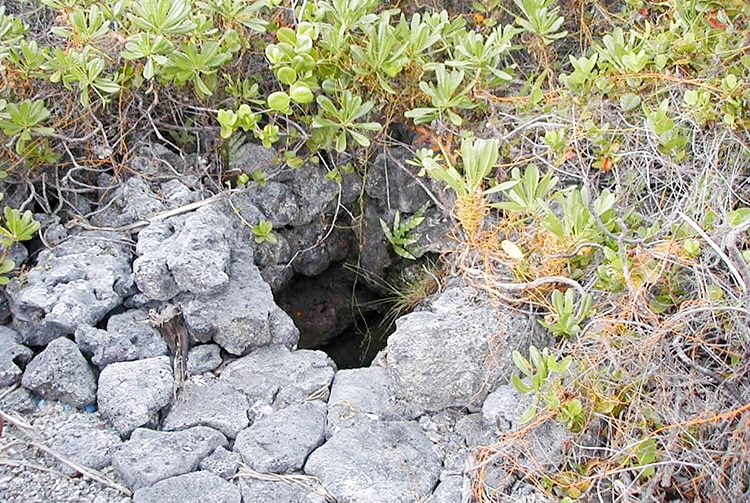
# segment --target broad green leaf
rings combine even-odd
[[[99,90],[105,93],[110,94],[114,94],[120,91],[120,86],[115,82],[110,80],[102,79],[97,79],[95,83],[94,82],[94,87]],[[206,94],[211,94],[210,91]]]
[[[314,116],[312,123],[313,128],[321,128],[328,127],[336,129],[340,128],[339,124],[329,119],[318,116]]]
[[[220,136],[225,139],[229,138],[232,134],[238,118],[237,114],[231,110],[220,109],[217,114],[217,118],[219,122],[221,127]]]
[[[683,243],[683,248],[686,254],[690,257],[698,257],[700,254],[700,242],[696,239],[686,239]]]
[[[314,96],[311,90],[306,85],[299,83],[292,85],[289,93],[292,100],[300,104],[305,104],[310,103],[314,100]]]
[[[14,261],[9,259],[5,259],[1,264],[0,262],[0,274],[4,275],[14,270],[16,266],[16,265]]]
[[[290,104],[291,99],[289,95],[282,91],[278,91],[270,94],[267,98],[267,102],[269,107],[274,110],[284,114],[288,114],[291,113],[291,109]]]
[[[291,85],[297,81],[297,72],[293,68],[287,67],[281,67],[276,71],[276,75],[279,81],[283,84],[287,85]]]
[[[651,298],[648,303],[649,309],[653,312],[657,314],[661,314],[665,312],[669,309],[674,306],[672,299],[668,296],[664,295]]]
[[[355,127],[359,129],[370,131],[378,131],[382,130],[382,126],[380,123],[374,122],[367,122],[365,123],[359,123],[355,124]]]
[[[530,377],[532,374],[532,368],[530,362],[517,350],[512,351],[512,359],[517,368],[521,371],[526,375]]]
[[[529,348],[529,358],[534,368],[538,371],[546,370],[546,366],[542,357],[542,355],[538,349],[532,344]]]
[[[284,51],[279,47],[275,45],[268,45],[265,50],[266,57],[270,63],[274,64],[278,64],[284,61],[285,55]]]
[[[698,103],[698,91],[693,89],[689,89],[684,92],[683,99],[684,103],[689,106],[696,106]]]
[[[337,116],[337,111],[331,100],[327,97],[323,95],[318,95],[316,100],[321,109],[331,116]]]
[[[406,118],[413,119],[414,123],[418,125],[429,123],[437,117],[439,112],[436,108],[416,108],[408,111],[404,114]]]
[[[341,153],[345,151],[346,149],[347,144],[346,137],[346,133],[342,131],[343,132],[339,133],[335,144],[335,148],[337,152]]]
[[[446,112],[448,116],[448,118],[453,125],[457,127],[462,125],[463,121],[463,119],[456,113],[451,110],[446,110]]]
[[[571,365],[573,361],[572,357],[568,356],[558,363],[558,372],[562,373],[567,371]]]
[[[196,90],[199,96],[211,96],[213,93],[211,89],[208,86],[200,75],[201,74],[196,74],[193,78],[193,83]]]
[[[489,189],[485,190],[485,195],[489,195],[497,192],[504,191],[508,190],[520,183],[520,180],[511,180],[502,182],[494,186]]]
[[[366,136],[358,132],[351,130],[350,129],[349,133],[356,142],[361,146],[365,147],[369,147],[371,142],[370,141]]]
[[[280,27],[277,32],[277,37],[279,41],[283,43],[287,43],[292,46],[296,45],[297,40],[297,36],[295,32],[291,29],[287,27]]]

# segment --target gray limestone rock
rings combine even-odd
[[[251,231],[252,226],[256,225],[262,220],[267,219],[266,215],[254,204],[251,190],[242,190],[232,195],[231,201],[221,201],[217,206],[221,207],[224,212],[228,214],[237,213],[243,219],[235,218],[232,221],[237,231],[245,231],[241,236],[243,240],[249,237],[254,237]]]
[[[0,254],[5,257],[5,259],[13,261],[16,265],[20,265],[27,259],[29,254],[27,248],[21,242],[17,242],[12,244],[9,248],[2,244],[0,244]],[[34,217],[36,218],[36,214]]]
[[[140,291],[151,300],[167,301],[177,295],[180,290],[174,278],[167,267],[165,251],[160,248],[174,235],[173,225],[176,218],[168,221],[158,221],[152,223],[140,231],[136,251],[138,256],[133,263],[133,270],[135,281]]]
[[[219,346],[215,344],[202,344],[190,348],[187,361],[187,373],[190,375],[197,375],[212,371],[222,363]]]
[[[274,178],[263,185],[255,185],[247,189],[246,194],[250,201],[262,211],[276,228],[287,226],[298,227],[306,225],[312,222],[321,215],[331,209],[337,200],[339,185],[333,181],[326,179],[327,170],[322,166],[309,163],[300,169],[290,170],[283,172],[277,171]],[[270,168],[266,165],[263,169],[268,172]]]
[[[437,483],[441,465],[431,443],[417,426],[411,423],[398,421],[375,421],[360,423],[335,433],[326,443],[311,454],[304,468],[306,474],[317,477],[338,500],[353,503],[404,503],[422,500],[430,494]]]
[[[226,272],[228,267],[230,252],[228,233],[230,226],[229,219],[217,209],[206,205],[187,218],[180,232],[163,247],[169,251],[166,255],[166,263],[180,290],[200,295],[210,295],[220,293],[226,288],[229,278]]]
[[[464,473],[468,460],[473,460],[474,448],[478,446],[491,446],[497,442],[497,437],[492,428],[484,419],[480,413],[474,413],[466,415],[462,412],[446,421],[446,413],[457,411],[453,409],[445,409],[436,413],[426,414],[420,418],[420,424],[426,431],[443,461],[443,470],[441,474],[441,479],[447,476]],[[429,416],[434,424],[425,424],[424,419]]]
[[[206,162],[200,155],[188,154],[181,152],[177,153],[162,143],[151,143],[140,137],[138,144],[129,154],[129,166],[133,172],[150,179],[158,179],[173,178],[177,174],[182,182],[193,187],[202,185],[198,176],[205,174]],[[207,146],[206,139],[202,139],[200,144]]]
[[[251,142],[247,142],[238,148],[232,150],[232,157],[228,160],[230,169],[242,169],[245,173],[250,174],[258,170],[262,170],[268,172],[276,166],[276,170],[280,169],[281,163],[276,162],[278,154],[274,148],[267,148],[261,145]]]
[[[341,190],[341,205],[350,205],[353,203],[357,203],[360,199],[362,194],[363,178],[356,170],[349,173],[344,173],[342,177]]]
[[[304,400],[314,393],[322,399],[328,398],[328,389],[335,373],[335,364],[323,351],[305,350],[291,351],[280,345],[260,349],[227,365],[219,379],[228,383],[247,395],[252,406],[258,404],[272,405],[276,410]]]
[[[220,446],[224,447],[228,444],[226,438],[219,432],[210,428],[200,426],[177,432],[161,432],[140,428],[134,431],[129,441],[125,442],[112,456],[112,465],[116,472],[129,487],[135,490],[152,485],[162,480],[194,471],[202,460]]]
[[[393,264],[393,253],[390,251],[392,247],[385,236],[381,226],[378,211],[365,211],[361,223],[360,234],[359,238],[362,242],[367,243],[367,246],[362,247],[359,259],[361,263],[359,265],[363,270],[368,271],[378,277],[385,277],[387,268]]]
[[[103,202],[102,206],[103,210],[95,213],[91,220],[94,225],[102,227],[119,227],[131,224],[149,217],[156,213],[165,209],[164,205],[152,191],[147,183],[141,177],[133,176],[120,185],[117,189],[110,192]]]
[[[133,281],[130,263],[130,252],[121,243],[125,236],[120,234],[97,232],[83,232],[52,250],[44,250],[39,253],[36,266],[27,271],[22,284],[19,278],[12,279],[7,288],[14,326],[21,336],[20,343],[37,346],[42,346],[62,335],[73,334],[80,325],[94,325],[113,309],[122,303],[124,297],[132,292]]]
[[[3,290],[0,294],[0,324],[5,325],[12,323],[12,314],[10,310],[8,294]],[[291,266],[289,269],[291,270]]]
[[[428,501],[428,503],[456,503],[464,501],[463,494],[464,478],[459,475],[452,475],[441,480]]]
[[[285,264],[292,258],[291,248],[285,237],[277,232],[275,232],[276,242],[274,243],[267,241],[256,245],[254,255],[256,264],[261,268],[280,264]]]
[[[307,163],[300,169],[292,171],[290,183],[291,190],[298,200],[299,210],[295,218],[290,221],[290,225],[297,227],[310,224],[321,215],[328,212],[333,208],[337,201],[338,191],[342,188],[334,181],[325,179],[328,172],[324,166],[317,164]],[[347,182],[358,181],[347,176]],[[343,200],[341,204],[347,204]]]
[[[464,287],[451,287],[435,299],[429,311],[413,312],[397,320],[397,329],[389,338],[387,348],[387,364],[397,396],[425,409],[434,411],[453,406],[478,408],[489,391],[502,378],[508,378],[514,367],[510,356],[513,349],[527,348],[539,333],[533,321],[523,314],[509,310],[498,313],[489,301],[483,300],[473,289]]]
[[[261,271],[262,278],[270,287],[274,294],[278,294],[288,287],[294,276],[294,271],[291,266],[284,265],[273,265],[264,267]]]
[[[112,354],[104,354],[110,352],[110,342],[114,342],[112,335],[105,330],[87,325],[82,325],[76,328],[74,335],[75,341],[82,353],[89,357],[94,365],[103,366],[114,361],[118,361],[116,357],[125,351],[120,348]]]
[[[187,382],[163,422],[162,430],[180,430],[193,426],[201,425],[210,427],[219,431],[229,438],[235,438],[240,431],[247,427],[249,423],[248,416],[249,404],[245,395],[224,382],[213,379],[208,381],[200,378],[194,378]]]
[[[519,482],[515,484],[509,494],[505,495],[500,499],[500,503],[557,503],[561,500],[555,496],[549,497],[542,488],[536,487],[530,483]]]
[[[289,482],[283,480],[277,481],[270,481],[247,478],[241,480],[239,486],[243,499],[243,503],[266,503],[270,502],[279,503],[326,503],[329,501],[320,493],[316,492],[316,488],[301,485],[301,484]]]
[[[247,465],[254,470],[265,473],[286,473],[302,469],[308,454],[324,442],[325,420],[325,405],[318,401],[309,401],[282,409],[260,419],[237,435],[234,450],[240,454]]]
[[[98,470],[110,465],[112,454],[122,443],[118,434],[114,432],[107,423],[91,413],[77,413],[69,418],[60,428],[56,430],[52,438],[49,442],[50,447],[82,465]],[[66,464],[58,463],[63,471],[71,476],[79,473]]]
[[[150,358],[169,354],[166,343],[159,332],[151,325],[148,312],[143,309],[137,309],[114,315],[109,318],[106,331],[88,326],[79,326],[75,333],[76,341],[82,351],[91,355],[91,360],[96,366],[103,367],[113,362],[128,361]]]
[[[554,469],[562,463],[565,446],[573,434],[562,424],[553,420],[548,420],[530,430],[523,437],[522,443],[508,443],[506,456],[517,461],[529,474]],[[519,419],[531,402],[530,396],[520,393],[511,385],[502,385],[488,396],[482,409],[482,414],[486,420],[494,429],[496,434],[501,436],[519,430],[523,427]]]
[[[329,234],[329,226],[315,221],[302,227],[298,227],[286,232],[280,232],[288,241],[295,260],[291,263],[296,273],[308,276],[314,276],[323,272],[334,262],[338,262],[345,259],[348,253],[348,235],[344,230],[336,228]],[[327,235],[325,241],[320,239]]]
[[[22,385],[45,399],[59,400],[77,407],[81,407],[96,402],[97,385],[94,373],[74,342],[64,337],[60,337],[49,343],[47,347],[28,364],[22,379]]]
[[[229,279],[227,273],[230,254],[229,238],[231,226],[229,219],[218,209],[210,206],[205,206],[186,217],[177,217],[150,225],[141,231],[136,249],[138,256],[133,265],[136,283],[142,292],[155,300],[168,300],[180,292],[189,292],[199,295],[213,295],[225,290]]]
[[[255,185],[247,189],[248,194],[252,203],[258,207],[268,218],[275,228],[280,228],[291,224],[291,222],[296,220],[299,212],[300,205],[298,199],[286,185],[275,181],[269,181],[263,186]]]
[[[531,403],[531,396],[520,392],[516,388],[511,385],[500,385],[498,388],[487,396],[482,407],[482,414],[489,425],[490,423],[498,433],[504,433],[516,430],[520,427],[518,420]]]
[[[396,402],[392,390],[392,382],[386,369],[381,367],[368,367],[364,368],[339,370],[334,377],[328,404],[327,427],[329,436],[342,428],[351,426],[361,421],[376,420],[408,420],[415,417],[406,404]]]
[[[228,479],[234,476],[237,472],[241,461],[241,457],[238,453],[230,451],[221,446],[216,448],[212,454],[205,458],[200,462],[199,467],[202,470],[208,471],[224,479]]]
[[[456,423],[452,434],[445,436],[438,445],[444,453],[443,469],[442,478],[463,474],[468,464],[472,466],[479,462],[475,457],[477,453],[483,451],[475,448],[482,446],[496,446],[498,442],[498,436],[495,430],[484,418],[481,413],[473,413],[465,416]],[[484,465],[484,477],[487,485],[501,491],[514,481],[512,471],[516,458],[512,456],[497,463],[489,463]]]
[[[126,438],[134,429],[141,426],[154,424],[160,411],[169,404],[173,396],[174,380],[169,358],[165,356],[129,362],[119,362],[108,365],[100,374],[97,400],[99,409],[103,416],[109,419],[121,435]]]
[[[428,189],[437,194],[446,191],[441,190],[428,178],[419,178],[416,173],[419,169],[406,163],[414,156],[408,149],[398,147],[377,154],[368,172],[365,185],[365,193],[372,198],[367,209],[361,232],[369,246],[363,250],[361,264],[366,270],[379,272],[389,264],[386,243],[380,227],[379,219],[392,223],[398,210],[402,223],[422,209],[423,221],[408,234],[418,241],[409,246],[409,251],[418,258],[427,252],[443,252],[453,248],[456,243],[450,238],[453,223],[447,211],[441,207],[436,207],[428,193]]]
[[[61,222],[60,215],[49,215],[41,214],[39,215],[35,215],[35,219],[41,224],[40,232],[40,236],[43,236],[44,242],[53,247],[59,244],[68,237],[69,231]]]
[[[203,343],[211,339],[228,352],[237,355],[245,354],[254,348],[265,346],[271,344],[296,345],[299,333],[289,316],[275,304],[270,288],[263,280],[258,269],[253,263],[252,254],[237,251],[232,254],[229,282],[225,290],[218,294],[209,296],[198,296],[192,295],[181,297],[178,301],[187,326],[194,337]]]
[[[10,386],[16,382],[21,378],[22,372],[18,365],[24,365],[30,361],[33,356],[32,350],[18,343],[20,337],[15,331],[8,327],[4,326],[0,326],[0,387]]]
[[[30,391],[22,387],[16,389],[3,397],[0,401],[0,408],[5,412],[16,412],[22,414],[28,414],[34,412],[37,408],[38,402],[38,398],[33,395]]]
[[[182,206],[197,201],[200,197],[200,193],[196,191],[193,191],[179,180],[173,179],[163,183],[160,187],[162,193],[171,204],[177,206]]]
[[[417,177],[418,167],[409,165],[406,161],[413,158],[413,153],[405,148],[396,147],[379,153],[368,171],[365,186],[367,194],[386,203],[390,207],[403,213],[414,213],[422,206],[431,202],[429,195],[422,187],[424,180]]]
[[[465,447],[470,450],[478,446],[495,444],[498,437],[496,431],[492,428],[491,424],[487,422],[481,413],[472,413],[465,416],[458,420],[455,426],[455,432],[459,434]]]
[[[424,213],[424,219],[420,225],[411,234],[417,241],[409,247],[414,251],[414,255],[419,257],[427,253],[443,253],[451,250],[455,248],[455,240],[452,236],[452,231],[454,224],[450,216],[442,208],[436,207],[429,207]]]
[[[156,483],[154,485],[137,490],[133,496],[133,503],[241,503],[241,494],[235,485],[209,472],[199,471],[169,478]]]

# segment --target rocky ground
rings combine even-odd
[[[151,146],[137,172],[112,190],[113,179],[103,174],[91,198],[75,202],[89,218],[38,216],[43,221],[42,240],[27,261],[25,271],[5,288],[4,325],[0,330],[0,408],[5,426],[0,439],[0,500],[11,502],[205,502],[469,502],[475,499],[474,481],[479,470],[486,484],[514,496],[507,501],[544,501],[534,488],[524,485],[520,473],[558,464],[567,430],[551,424],[526,438],[527,450],[515,458],[515,469],[502,464],[502,456],[481,457],[482,449],[519,430],[518,418],[527,405],[508,383],[511,349],[544,343],[535,322],[522,313],[499,309],[456,278],[412,313],[400,317],[386,347],[368,367],[344,369],[318,348],[347,331],[344,313],[352,299],[331,287],[306,287],[304,299],[285,291],[300,277],[315,278],[355,256],[360,266],[379,275],[394,264],[377,221],[380,215],[390,221],[396,210],[409,214],[428,204],[417,247],[423,253],[446,249],[448,225],[438,193],[433,200],[403,163],[382,159],[366,183],[351,173],[342,185],[327,181],[322,167],[286,172],[269,164],[269,151],[248,146],[240,163],[249,172],[261,164],[272,174],[267,185],[212,194],[203,193],[195,176],[166,177],[159,166],[177,164],[164,149]],[[372,209],[357,233],[345,232],[342,223],[363,198]],[[256,244],[249,227],[265,218],[273,222],[278,242]],[[284,310],[273,299],[284,297]]]

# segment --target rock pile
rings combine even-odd
[[[505,385],[511,369],[510,350],[541,342],[533,320],[511,310],[499,311],[469,287],[455,282],[417,311],[402,317],[381,356],[370,367],[342,370],[322,351],[297,349],[299,333],[291,317],[275,304],[272,290],[289,281],[283,266],[289,261],[296,274],[315,274],[343,256],[341,250],[330,244],[311,248],[321,237],[317,219],[347,196],[325,180],[325,173],[314,167],[312,171],[281,174],[268,184],[169,218],[153,218],[153,212],[198,199],[184,186],[170,182],[161,192],[181,196],[158,198],[144,182],[133,178],[108,199],[108,209],[98,215],[98,225],[123,227],[151,217],[136,238],[122,231],[87,230],[69,234],[56,246],[39,253],[35,266],[9,284],[6,292],[13,319],[0,332],[0,410],[31,419],[39,431],[36,439],[76,463],[100,471],[126,487],[135,502],[352,502],[373,503],[470,501],[472,448],[495,443],[499,435],[518,428],[521,398]],[[41,489],[30,496],[27,474],[0,466],[0,493],[5,501],[115,501],[111,487],[96,495],[85,491],[66,496]],[[175,380],[174,356],[150,317],[168,303],[177,307],[190,337],[186,381]],[[279,244],[255,245],[247,225],[269,217],[279,229]],[[552,465],[565,439],[564,431],[552,430],[540,442],[539,458]],[[63,422],[56,425],[44,419],[52,400],[66,404]],[[28,431],[6,425],[0,448],[16,439],[30,439]],[[394,189],[394,204],[406,211],[415,211],[416,200]],[[512,474],[494,471],[498,486],[520,483]],[[55,468],[72,474],[71,463],[60,462]],[[367,185],[366,192],[382,198],[378,187]]]

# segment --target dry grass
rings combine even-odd
[[[558,352],[574,357],[577,371],[562,391],[564,397],[581,399],[586,409],[585,427],[565,446],[564,463],[554,469],[517,462],[534,454],[524,443],[528,433],[554,419],[557,411],[548,411],[533,422],[476,452],[475,499],[480,502],[502,501],[509,488],[487,486],[484,469],[491,464],[506,471],[512,480],[524,479],[556,498],[570,496],[589,501],[745,501],[750,495],[750,443],[750,338],[746,264],[736,260],[748,237],[725,224],[728,211],[747,204],[746,162],[750,157],[747,132],[709,131],[692,125],[689,157],[679,164],[660,153],[646,130],[601,107],[601,119],[613,124],[621,145],[615,168],[608,173],[592,168],[595,162],[577,118],[561,114],[548,117],[545,123],[524,126],[522,117],[513,117],[523,132],[519,138],[501,137],[513,145],[512,158],[537,158],[569,183],[588,186],[594,194],[608,186],[616,195],[619,215],[629,208],[639,213],[644,224],[661,223],[655,238],[643,239],[628,225],[617,239],[630,267],[623,271],[625,288],[619,293],[608,292],[598,285],[592,267],[603,258],[596,247],[577,250],[592,261],[579,286],[596,297],[596,313],[577,337],[560,341]],[[534,306],[542,312],[549,311],[548,294],[556,276],[569,274],[570,247],[532,224],[502,220],[468,232],[467,246],[482,253],[462,253],[462,268],[466,276],[497,299]],[[570,154],[561,164],[546,156],[539,138],[550,126],[571,130]],[[495,243],[511,231],[523,249],[533,251],[523,265],[506,257]],[[648,304],[658,292],[673,292],[673,304],[661,313]],[[685,254],[683,233],[699,239],[702,253],[697,257]],[[464,222],[481,222],[486,214],[477,211],[476,219],[461,213]],[[642,457],[645,446],[654,447],[654,457]],[[697,222],[709,222],[712,214],[716,216],[713,228]]]

